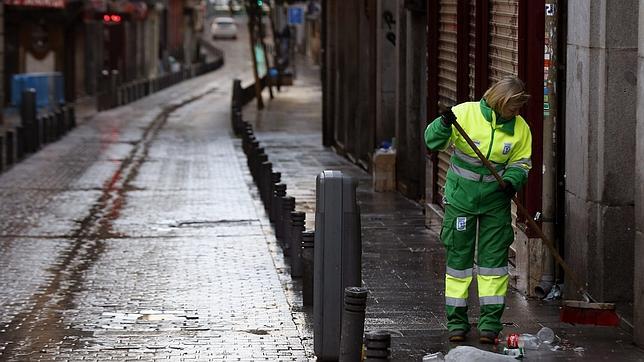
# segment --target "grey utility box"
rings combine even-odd
[[[361,287],[361,240],[360,215],[356,200],[356,181],[339,171],[326,171],[318,174],[316,181],[316,205],[314,251],[314,293],[313,297],[314,315],[314,351],[320,361],[338,360],[340,352],[341,319],[343,307],[344,289],[348,287]]]

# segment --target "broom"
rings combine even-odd
[[[575,324],[590,324],[608,326],[618,326],[620,322],[620,318],[615,311],[615,304],[611,303],[599,303],[590,295],[576,274],[562,258],[554,246],[553,242],[545,235],[541,229],[515,195],[512,199],[516,205],[518,211],[527,221],[529,227],[536,232],[538,237],[542,240],[547,247],[557,263],[561,266],[577,288],[577,291],[581,296],[583,300],[579,301],[575,300],[564,300],[560,309],[560,321]],[[457,121],[454,118],[453,125],[458,131],[499,183],[504,190],[506,183],[500,176],[490,162],[481,152]]]

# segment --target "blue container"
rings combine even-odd
[[[61,72],[49,72],[47,73],[30,73],[16,74],[12,76],[11,87],[11,104],[15,107],[20,107],[22,92],[26,89],[32,88],[36,90],[36,106],[38,109],[47,108],[56,108],[60,104],[65,102],[64,95],[64,80]]]

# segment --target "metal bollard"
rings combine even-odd
[[[290,213],[291,224],[290,241],[291,271],[291,277],[296,278],[301,277],[303,273],[302,252],[302,234],[304,231],[305,219],[306,215],[304,212],[294,211]]]
[[[271,217],[270,213],[271,211],[271,205],[273,201],[273,196],[275,188],[275,185],[279,184],[281,181],[281,173],[279,172],[271,172],[270,178],[270,182],[269,187],[267,191],[267,199],[265,203],[265,209],[269,215],[269,220]]]
[[[36,149],[38,149],[44,145],[45,143],[45,126],[46,122],[45,115],[39,115],[41,116],[37,116],[36,123],[37,133],[36,131],[35,137]]]
[[[357,181],[339,171],[324,171],[318,175],[316,182],[315,250],[314,290],[314,351],[320,360],[338,360],[340,352],[340,335],[344,287],[361,286],[361,249],[360,214],[356,199],[356,191]]]
[[[54,130],[55,138],[56,140],[60,138],[64,135],[64,116],[63,111],[61,108],[57,108],[54,112]]]
[[[4,155],[4,137],[1,133],[0,135],[0,171],[1,173],[4,169],[5,164]]]
[[[268,157],[265,153],[264,149],[260,148],[261,152],[258,153],[255,158],[253,164],[253,170],[254,168],[253,176],[255,184],[259,186],[259,185],[261,181],[261,164],[268,161]]]
[[[302,232],[302,241],[301,252],[303,268],[302,290],[303,304],[305,306],[309,306],[313,305],[313,296],[314,284],[313,280],[314,274],[314,240],[315,232],[311,230]]]
[[[16,162],[23,159],[23,158],[25,154],[25,129],[23,126],[19,126],[15,128],[16,134],[16,140],[15,138],[16,146]]]
[[[15,160],[15,148],[14,135],[14,131],[8,130],[5,133],[5,140],[6,150],[5,157],[6,166],[10,166],[14,164]]]
[[[344,297],[344,309],[342,315],[340,349],[340,362],[360,361],[362,349],[364,328],[365,314],[367,295],[367,289],[359,287],[346,287]]]
[[[269,216],[270,221],[275,225],[277,225],[279,216],[281,212],[282,207],[281,206],[281,202],[282,198],[286,195],[286,188],[287,188],[285,184],[280,183],[275,185],[271,202],[271,207],[270,211]]]
[[[256,160],[258,159],[259,155],[264,154],[264,148],[259,146],[259,142],[255,141],[251,144],[251,149],[249,154],[247,158],[247,164],[254,181],[256,180]]]
[[[55,117],[53,113],[47,113],[45,116],[45,124],[46,122],[45,131],[45,137],[46,143],[49,143],[55,140],[55,135],[54,129]]]
[[[282,206],[280,222],[275,226],[277,231],[276,235],[279,241],[280,240],[284,255],[286,256],[290,255],[290,241],[292,225],[291,218],[291,212],[293,212],[295,208],[295,198],[290,196],[286,196],[282,198],[281,206]]]
[[[389,348],[391,343],[391,336],[389,332],[385,331],[373,331],[365,333],[365,348],[366,346],[365,355],[365,362],[377,362],[389,360],[390,354]]]
[[[266,210],[268,194],[271,185],[270,185],[272,169],[272,163],[268,161],[260,163],[259,179],[258,186],[261,200]]]
[[[38,132],[36,121],[36,90],[32,88],[23,90],[20,111],[22,125],[25,131],[25,137],[24,135],[25,143],[24,148],[26,152],[35,152],[37,148],[35,140]]]

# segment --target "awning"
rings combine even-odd
[[[14,6],[36,7],[47,8],[65,8],[65,0],[4,0],[5,5]]]

